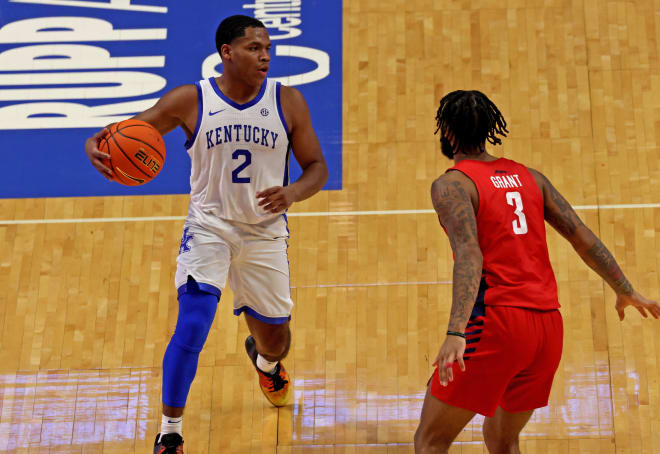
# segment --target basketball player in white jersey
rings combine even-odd
[[[163,135],[180,126],[187,135],[186,147],[192,163],[190,203],[177,263],[175,282],[178,291],[179,311],[176,329],[163,359],[163,420],[154,445],[154,454],[183,453],[181,421],[189,389],[196,372],[198,356],[209,332],[226,278],[235,294],[234,314],[243,313],[251,334],[246,340],[246,350],[258,373],[261,389],[273,405],[284,406],[289,396],[289,376],[280,361],[287,355],[290,343],[289,319],[293,303],[290,296],[287,248],[288,229],[285,212],[293,203],[307,199],[319,191],[327,180],[328,170],[304,99],[298,90],[280,85],[266,77],[270,61],[270,38],[262,22],[247,16],[231,16],[222,21],[216,32],[216,45],[222,59],[223,75],[173,89],[161,98],[155,106],[134,117],[152,124]],[[87,140],[85,150],[95,168],[110,180],[113,174],[100,160],[106,156],[97,149],[98,141],[105,129]],[[290,149],[304,171],[295,183],[288,182],[288,163]]]

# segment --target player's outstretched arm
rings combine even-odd
[[[175,88],[167,93],[151,108],[133,117],[151,124],[163,135],[181,125],[188,137],[192,136],[197,119],[197,92],[194,85],[185,85]],[[114,179],[111,171],[102,161],[110,158],[110,156],[98,150],[99,141],[108,131],[110,124],[87,139],[85,143],[85,152],[93,166],[105,177],[110,180]]]
[[[569,241],[585,263],[604,279],[617,295],[616,309],[621,320],[623,320],[625,307],[634,306],[643,316],[647,318],[647,310],[656,318],[660,318],[660,304],[647,299],[635,291],[610,252],[602,242],[581,220],[571,206],[544,175],[537,171],[530,169],[543,194],[545,219],[550,225]]]
[[[289,129],[289,136],[294,156],[303,170],[302,174],[297,181],[285,187],[274,187],[265,189],[257,193],[257,198],[261,199],[259,203],[265,210],[275,213],[281,212],[289,208],[292,203],[304,200],[319,192],[328,179],[328,168],[322,152],[320,144],[313,128],[309,111],[303,96],[296,88],[281,86],[282,107]]]
[[[431,186],[431,197],[439,220],[446,230],[455,257],[453,269],[452,303],[447,333],[464,333],[476,300],[482,271],[483,257],[478,240],[476,218],[471,196],[476,190],[473,183],[464,175],[458,172],[449,172],[439,177]],[[451,366],[456,359],[462,371],[466,369],[463,360],[465,345],[465,339],[459,336],[449,334],[446,339],[434,363],[439,366],[440,383],[444,385],[453,380],[453,373]]]

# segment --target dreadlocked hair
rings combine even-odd
[[[435,133],[449,131],[453,134],[455,140],[454,145],[454,153],[461,152],[469,153],[474,149],[482,151],[485,140],[494,145],[502,144],[502,140],[497,135],[506,137],[508,131],[506,127],[507,123],[494,103],[484,94],[476,90],[468,91],[458,90],[450,93],[442,98],[436,116],[437,128]]]

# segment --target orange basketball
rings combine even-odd
[[[152,180],[161,171],[166,155],[165,146],[162,136],[152,125],[143,121],[134,119],[128,119],[110,126],[108,134],[101,138],[98,148],[101,152],[109,154],[110,158],[109,162],[104,162],[112,171],[114,175],[114,180],[122,184],[131,186],[144,184]]]

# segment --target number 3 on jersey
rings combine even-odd
[[[525,214],[523,212],[523,205],[521,196],[519,192],[506,192],[506,199],[507,203],[515,208],[514,214],[518,215],[518,220],[514,220],[512,223],[514,233],[519,235],[526,234],[528,231]]]
[[[238,160],[241,156],[246,159],[232,171],[232,183],[250,183],[250,177],[240,177],[239,174],[247,167],[251,164],[251,154],[249,150],[243,149],[238,149],[233,152],[232,157],[233,160]]]

